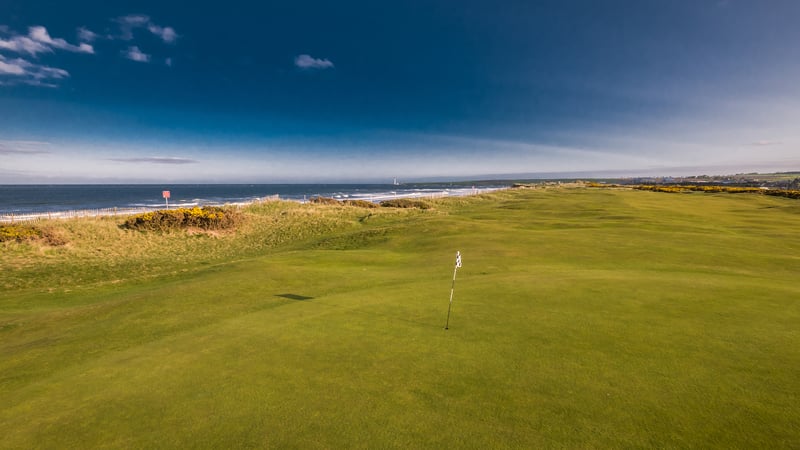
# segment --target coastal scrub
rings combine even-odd
[[[159,210],[132,216],[125,220],[122,226],[127,229],[145,231],[170,231],[179,229],[196,228],[207,230],[219,230],[233,228],[240,222],[241,214],[230,208],[207,206],[205,207],[182,208],[167,210]]]

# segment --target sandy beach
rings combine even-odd
[[[36,221],[48,219],[64,219],[88,217],[125,216],[166,208],[164,206],[160,206],[96,208],[55,211],[38,211],[0,214],[0,223],[12,223]],[[399,190],[385,190],[365,193],[337,194],[331,196],[339,201],[350,200],[364,200],[377,203],[387,200],[402,198],[437,198],[475,195],[502,189],[502,187],[492,187],[488,188],[470,187],[470,188]],[[171,208],[202,206],[225,206],[242,207],[256,203],[281,200],[305,203],[316,196],[307,195],[302,198],[294,197],[282,197],[276,194],[246,201],[232,202],[218,202],[200,201],[186,202],[170,205]]]

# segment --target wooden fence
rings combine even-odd
[[[148,208],[142,207],[140,208],[107,208],[58,211],[37,211],[21,213],[14,213],[0,214],[0,223],[25,223],[34,222],[51,219],[64,219],[84,217],[123,216],[138,214],[154,210],[158,208]]]

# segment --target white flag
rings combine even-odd
[[[461,268],[462,266],[462,261],[460,251],[457,251],[456,262],[456,268]]]

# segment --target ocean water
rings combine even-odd
[[[277,195],[282,199],[302,201],[317,196],[330,197],[340,199],[360,199],[375,201],[398,197],[432,196],[439,195],[466,195],[489,188],[500,188],[505,186],[482,186],[478,189],[445,183],[438,183],[392,185],[380,184],[192,184],[166,185],[0,185],[0,215],[46,213],[79,210],[114,208],[162,208],[166,206],[161,191],[170,190],[169,207],[214,205],[250,202]]]

